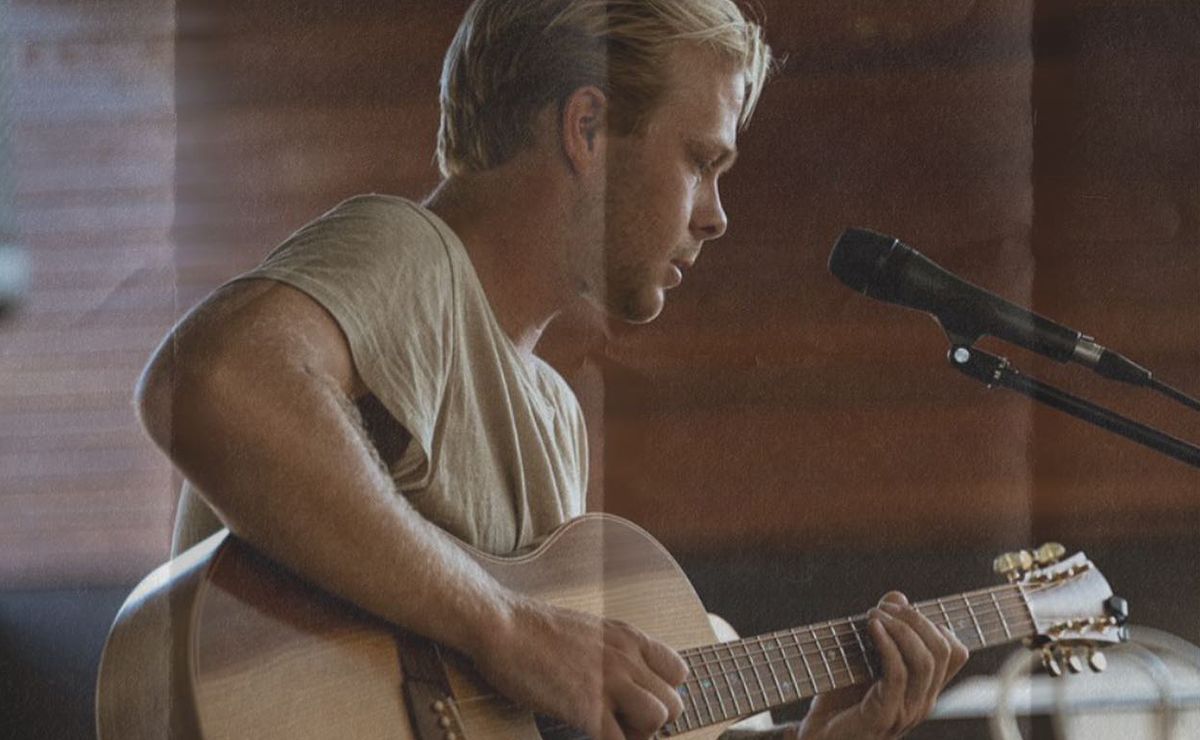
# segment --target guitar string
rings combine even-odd
[[[747,679],[743,672],[767,666],[785,664],[789,660],[814,653],[785,653],[785,657],[771,657],[769,652],[740,654],[721,659],[726,661],[767,654],[768,660],[732,670],[713,673],[699,678],[694,672],[684,684],[695,684],[698,679],[724,679],[724,689],[714,680],[707,686],[697,685],[699,695],[727,698],[735,705],[732,714],[722,705],[718,710],[707,698],[702,704],[691,697],[691,709],[685,696],[685,709],[676,720],[665,727],[669,735],[679,732],[687,732],[724,721],[728,721],[775,706],[807,698],[814,694],[804,694],[793,683],[792,696],[776,681],[763,680],[759,671],[754,670],[755,679]],[[806,662],[806,673],[818,687],[815,693],[867,682],[871,677],[865,665],[856,673],[853,666],[829,664],[828,670],[808,672]],[[866,654],[856,649],[845,653],[847,663],[864,658]],[[555,732],[575,729],[565,723],[544,726],[546,731]],[[583,734],[566,736],[571,739],[589,737]],[[998,622],[989,622],[989,627],[998,626]],[[737,681],[730,680],[730,676],[737,676]],[[756,685],[760,688],[755,692],[752,685]],[[999,638],[1003,633],[995,632]]]
[[[721,648],[722,654],[715,649],[689,653],[683,656],[693,670],[689,681],[698,682],[703,678],[731,675],[753,669],[757,664],[773,669],[782,660],[800,659],[805,662],[805,673],[812,673],[808,658],[819,659],[818,669],[828,662],[832,665],[866,655],[860,642],[870,640],[864,628],[850,641],[822,641],[820,645],[807,641],[797,644],[792,641],[771,645],[756,639],[753,644],[762,649],[743,648],[738,650]],[[979,623],[986,638],[981,641],[975,633],[964,636],[963,643],[970,648],[980,648],[1009,638],[1010,630],[1005,632],[1001,621],[986,620]],[[706,675],[700,676],[699,669],[703,669]],[[730,670],[726,670],[727,664],[734,664]]]
[[[784,655],[775,657],[767,653],[750,654],[751,656],[767,654],[768,660],[728,671],[710,672],[703,677],[693,672],[684,685],[694,684],[700,697],[710,692],[713,697],[728,697],[735,705],[735,712],[722,711],[719,718],[716,711],[705,711],[712,703],[691,701],[693,709],[689,710],[686,705],[683,714],[672,724],[676,724],[690,716],[700,722],[693,729],[766,709],[772,706],[806,698],[812,694],[805,695],[793,683],[792,696],[776,681],[764,681],[757,670],[752,681],[745,677],[744,671],[775,665],[786,665],[787,661],[813,653],[789,653],[784,650]],[[855,671],[855,665],[830,664],[828,671],[805,672],[818,687],[816,693],[864,682],[870,679],[869,670],[864,666]],[[865,658],[866,654],[856,649],[845,653],[847,663]],[[570,728],[565,723],[546,727],[550,732]],[[727,661],[748,657],[738,654],[721,660]],[[724,679],[724,689],[713,679]],[[711,679],[710,685],[704,687],[700,682]],[[751,684],[759,685],[759,691],[753,691]],[[1000,624],[994,621],[989,627]],[[736,682],[729,679],[736,675]],[[995,632],[997,638],[1003,633]],[[771,694],[779,696],[777,701]]]
[[[865,675],[860,679],[851,663],[865,657],[859,631],[865,625],[865,614],[857,619],[836,620],[793,630],[784,630],[727,644],[724,657],[718,651],[722,646],[704,646],[686,651],[687,657],[700,658],[700,661],[690,661],[694,671],[684,685],[698,690],[704,701],[703,706],[693,698],[691,716],[706,725],[743,714],[737,706],[738,697],[746,701],[750,711],[759,711],[776,703],[784,703],[804,698],[796,683],[798,680],[789,663],[798,657],[804,659],[803,673],[808,676],[818,694],[822,689],[817,685],[828,681],[830,689],[848,677],[855,684],[873,677],[873,671],[869,666],[858,668]],[[1015,639],[1012,624],[1015,623],[1019,632],[1034,626],[1024,594],[1014,586],[980,590],[970,596],[987,596],[983,603],[972,603],[968,595],[950,597],[953,608],[947,608],[946,598],[915,605],[934,622],[941,622],[952,631],[966,633],[960,636],[969,647],[983,647],[993,643]],[[814,672],[806,659],[810,654],[803,650],[793,654],[789,648],[798,647],[797,633],[811,632],[813,639],[803,642],[825,648],[820,665],[825,667],[824,676],[819,669]],[[724,678],[726,689],[735,706],[733,715],[725,708],[720,685],[711,679]],[[719,720],[707,695],[710,689],[716,695],[723,716]],[[788,682],[781,682],[774,666],[781,662],[787,669]],[[966,610],[972,621],[958,620],[959,628],[949,613],[959,614]],[[739,691],[729,677],[735,674],[746,691]],[[1009,590],[1003,599],[1007,607],[1001,608],[1001,599],[995,596],[998,591]],[[770,671],[770,680],[764,680],[759,669],[764,666]],[[674,724],[689,721],[687,708]],[[1052,584],[1034,584],[1027,592],[1037,591]],[[1012,614],[1014,596],[1018,604],[1020,614]],[[779,637],[790,637],[796,646],[786,644]],[[733,671],[724,671],[724,662],[733,663]],[[753,680],[747,681],[744,671],[752,670]],[[766,655],[765,663],[748,660]],[[794,697],[788,698],[785,687],[791,686]],[[769,687],[779,696],[778,702],[771,698]],[[984,611],[983,619],[975,613],[975,606]],[[839,638],[854,636],[854,641],[846,643]],[[822,638],[818,633],[829,630],[832,635]],[[759,651],[749,649],[750,644],[763,648]],[[760,686],[757,692],[752,691],[750,683]],[[761,694],[763,707],[755,707]],[[705,708],[711,721],[704,723]],[[729,646],[741,646],[740,654]],[[741,659],[750,662],[743,667],[738,661]],[[848,628],[848,633],[838,632],[838,628]],[[986,618],[994,613],[998,620]],[[701,677],[699,668],[709,675]]]
[[[708,698],[701,704],[691,697],[691,711],[685,702],[684,710],[678,718],[664,727],[664,738],[683,732],[688,732],[725,721],[731,721],[747,714],[766,710],[771,707],[807,698],[792,682],[781,685],[776,678],[769,682],[763,680],[757,669],[787,662],[796,658],[811,657],[816,653],[803,651],[788,653],[787,648],[796,646],[785,645],[783,650],[732,653],[725,657],[716,655],[715,650],[723,646],[739,644],[735,642],[682,651],[681,656],[688,654],[694,657],[716,657],[719,665],[722,661],[734,662],[734,670],[712,673],[700,678],[694,671],[684,685],[694,683],[703,698],[710,689],[715,697],[722,697],[721,687],[715,681],[705,688],[697,682],[702,679],[724,678],[727,690],[725,694],[734,704],[735,710],[732,714],[721,703],[719,715]],[[852,643],[839,641],[836,646],[856,648],[849,651],[828,647],[823,652],[835,654],[835,663],[823,663],[826,672],[812,672],[805,660],[805,671],[816,686],[827,682],[829,687],[819,687],[815,693],[865,682],[872,677],[867,667],[860,668],[861,677],[849,663],[866,657],[866,653],[859,650],[861,644],[857,639]],[[807,627],[781,631],[776,634],[785,635],[848,626],[852,631],[867,624],[866,614],[859,619],[851,618],[823,623]],[[541,730],[555,734],[555,740],[589,740],[590,736],[563,722],[541,726]],[[971,626],[977,625],[997,640],[1009,637],[1010,632],[1005,619],[974,619]],[[737,667],[737,660],[757,657],[766,655],[768,660]],[[761,646],[764,640],[773,639],[770,634],[745,639],[743,643],[758,642]],[[755,678],[748,682],[744,674],[745,670],[753,670]],[[740,690],[729,677],[737,676],[745,691]],[[972,632],[967,635],[967,642],[978,642],[977,636]],[[784,688],[791,684],[793,696],[789,697]],[[844,665],[836,665],[837,656],[846,661]],[[806,641],[809,647],[819,644],[817,640]],[[747,708],[743,711],[738,705],[739,698]],[[974,611],[964,606],[954,611]],[[1003,631],[992,632],[999,625],[1004,625]],[[760,687],[757,692],[752,691],[752,682]],[[986,640],[978,644],[978,648],[991,643]],[[706,662],[701,667],[708,668],[714,664]],[[708,650],[714,651],[712,656],[703,655]],[[936,617],[943,617],[939,608]],[[834,631],[839,637],[847,637]],[[779,699],[771,697],[773,692]],[[779,656],[772,657],[772,651]],[[841,683],[848,678],[849,683]]]
[[[779,676],[786,675],[793,680],[788,683],[819,684],[832,675],[831,683],[835,684],[846,675],[856,676],[855,669],[869,676],[874,672],[877,653],[869,649],[860,648],[856,645],[846,650],[828,650],[829,657],[814,665],[807,660],[813,653],[793,652],[787,649],[761,652],[747,656],[740,655],[725,657],[717,661],[700,664],[692,663],[690,676],[685,680],[683,685],[702,695],[709,690],[720,690],[720,685],[714,679],[724,679],[727,686],[732,684],[731,677],[736,677],[739,682],[746,681],[746,675],[754,676],[753,682],[758,683],[765,674],[760,668],[772,674],[771,682],[782,686]],[[727,669],[727,664],[746,660],[746,665],[737,665]],[[991,644],[991,641],[971,646],[975,649]],[[800,671],[792,671],[800,663],[804,664]]]
[[[692,712],[686,706],[680,717],[665,728],[671,732],[688,731],[805,697],[793,681],[781,683],[772,665],[814,655],[802,649],[794,654],[787,649],[801,645],[798,635],[807,632],[813,636],[802,644],[823,648],[832,663],[822,657],[825,676],[813,672],[806,661],[804,669],[819,694],[823,689],[818,684],[828,681],[829,689],[838,688],[838,679],[849,678],[851,684],[861,683],[873,677],[871,670],[865,666],[859,670],[867,675],[859,678],[850,662],[866,658],[859,632],[866,623],[866,614],[856,618],[849,618],[771,633],[733,642],[681,651],[681,655],[703,660],[699,665],[692,663],[692,668],[704,668],[708,676],[700,677],[694,672],[685,683],[695,685],[704,700],[703,706],[690,695]],[[1015,639],[1009,618],[1013,617],[1019,631],[1034,626],[1026,595],[1057,584],[1025,584],[1025,591],[1013,584],[916,604],[916,608],[936,623],[941,622],[953,632],[963,631],[962,640],[973,647],[983,647],[996,642]],[[728,695],[736,707],[732,715],[724,706],[720,686],[710,679],[724,678]],[[722,716],[718,718],[706,693],[710,687],[720,704]],[[752,670],[759,691],[753,692],[744,674],[747,669]],[[766,655],[768,660],[741,666],[738,661]],[[734,670],[712,673],[712,667],[724,668],[724,661],[733,662]],[[759,671],[764,665],[770,670],[772,679],[765,681]],[[787,645],[776,639],[783,636],[791,637],[796,646]],[[963,612],[969,614],[970,622],[949,616]],[[745,691],[739,691],[730,677],[737,676]],[[745,713],[736,705],[739,698],[744,700],[748,708]],[[791,686],[795,697],[788,698],[784,686]],[[830,629],[831,635],[822,639],[817,632]],[[753,652],[746,648],[755,643],[763,650]],[[774,651],[766,647],[766,641],[776,641]],[[854,643],[843,642],[840,638],[854,636]],[[983,603],[972,603],[972,597],[984,597]],[[739,645],[741,649],[740,655],[728,648]],[[728,655],[722,657],[718,652],[723,646]],[[838,627],[850,629],[849,633],[838,632]],[[771,687],[779,700],[771,699]],[[796,679],[789,666],[788,677]],[[981,619],[975,607],[984,612]],[[1019,610],[1017,615],[1012,614],[1014,606]],[[839,638],[824,645],[832,637]],[[837,664],[840,654],[843,665]],[[989,619],[994,613],[999,619]]]
[[[831,657],[814,668],[805,660],[798,677],[791,669],[797,658],[804,658],[812,654],[789,651],[787,645],[782,649],[752,653],[748,657],[766,656],[766,661],[761,660],[744,665],[737,665],[745,656],[738,654],[720,658],[719,663],[692,664],[693,672],[684,685],[702,698],[727,696],[745,700],[750,711],[757,711],[771,705],[805,698],[804,692],[811,685],[816,693],[869,680],[874,674],[868,663],[874,655],[858,648],[857,643],[853,649],[843,651],[830,649]],[[1005,634],[996,629],[996,623],[987,624],[988,637],[1002,638]],[[703,713],[699,702],[692,701],[694,715],[701,718]],[[738,716],[743,713],[735,700],[735,713],[723,712],[727,716]],[[724,670],[724,663],[734,663],[737,667],[731,670]],[[778,676],[785,676],[792,680],[781,682]],[[772,676],[769,680],[763,676],[768,670]],[[772,694],[779,695],[778,703],[773,699]],[[762,707],[756,706],[760,700],[766,703]],[[788,670],[773,670],[781,665]],[[987,645],[990,641],[974,646],[979,647]],[[748,671],[753,678],[747,678]]]
[[[680,655],[685,657],[716,658],[719,668],[722,661],[733,661],[735,669],[714,674],[709,670],[705,679],[724,678],[731,698],[737,697],[745,700],[750,712],[761,710],[754,707],[755,698],[742,671],[779,663],[786,664],[789,659],[804,658],[834,652],[835,664],[826,665],[826,675],[822,677],[813,674],[806,664],[806,674],[811,676],[815,685],[828,680],[831,689],[838,687],[831,675],[841,678],[849,677],[854,684],[865,681],[854,674],[853,667],[836,665],[836,658],[842,656],[847,663],[852,659],[856,661],[866,656],[861,647],[858,624],[866,625],[866,614],[859,617],[826,622],[758,636],[730,643],[724,643],[681,651]],[[935,622],[944,621],[952,613],[966,612],[973,620],[968,624],[964,623],[962,630],[974,627],[980,631],[986,628],[989,634],[996,625],[1003,625],[1003,639],[1011,638],[1011,631],[1003,612],[1011,611],[1014,606],[1020,609],[1020,618],[1029,619],[1026,594],[1040,590],[1052,584],[1027,584],[1024,593],[1017,585],[1011,584],[957,595],[915,605],[919,611],[936,609],[935,613],[924,615]],[[743,648],[742,653],[723,657],[716,654],[716,650],[732,645],[756,643],[761,647],[767,639],[774,640],[776,635],[793,637],[797,645],[785,645],[785,650],[774,650],[778,657],[770,657],[772,651],[765,649],[754,653]],[[815,632],[821,629],[830,629],[833,636],[840,637],[855,636],[854,642],[844,642],[839,639],[830,644],[816,637]],[[758,675],[756,670],[754,683],[759,684],[764,708],[774,703],[766,689],[766,683]],[[767,655],[767,661],[745,666],[737,666],[736,658],[747,659]],[[999,620],[985,619],[981,621],[975,613],[975,607],[998,614]],[[788,700],[781,688],[776,688],[775,693],[779,695],[779,704],[804,698],[796,689],[796,697]],[[487,694],[460,700],[460,704],[499,697],[495,694]],[[989,640],[977,641],[975,635],[968,631],[964,642],[980,642],[976,647],[981,647],[991,644]],[[748,692],[737,692],[729,676],[736,675]],[[548,731],[555,732],[574,728],[564,723],[544,727]],[[694,683],[703,696],[707,687],[702,687],[694,675],[683,684]],[[710,712],[710,724],[739,716],[738,714],[718,719]],[[975,604],[970,602],[971,596],[987,596],[987,601]],[[692,713],[698,721],[704,721],[699,706],[693,701],[696,711]],[[813,639],[800,641],[795,638],[805,632],[813,633]],[[838,633],[836,627],[850,628],[850,633]],[[714,665],[706,660],[699,666],[707,669]],[[801,647],[797,653],[789,653],[786,648]],[[1006,592],[1001,600],[994,597],[998,592]],[[807,651],[803,647],[817,647],[817,652]],[[958,633],[949,622],[945,626]],[[686,707],[677,724],[688,712]],[[995,639],[1001,639],[1001,633],[995,633]],[[712,683],[713,688],[719,693],[719,687]],[[585,734],[571,737],[587,738]],[[1007,606],[1001,607],[1001,601],[1006,602]]]
[[[754,682],[759,684],[760,678],[755,668],[766,667],[775,676],[779,676],[772,669],[781,664],[788,668],[788,662],[800,658],[804,663],[803,673],[814,682],[825,680],[822,676],[830,673],[855,675],[852,667],[846,665],[852,660],[856,661],[867,656],[859,639],[870,636],[859,633],[852,642],[821,642],[821,661],[815,671],[807,660],[819,654],[802,648],[815,646],[814,641],[803,644],[789,644],[782,641],[768,648],[758,637],[754,640],[763,650],[725,650],[725,656],[707,648],[702,652],[691,652],[685,658],[701,658],[689,661],[692,672],[683,685],[693,684],[701,692],[711,688],[703,683],[714,678],[726,678],[736,675],[743,682],[745,671],[754,671]],[[987,634],[982,642],[975,633],[967,635],[964,643],[973,648],[980,648],[1010,638],[1011,630],[1005,630],[1003,620],[983,620],[978,624]],[[726,671],[726,664],[733,664],[732,669]],[[866,667],[862,672],[870,672]],[[778,684],[777,677],[772,682]]]
[[[757,642],[761,645],[764,640],[774,640],[776,636],[791,638],[789,648],[800,648],[798,652],[785,654],[789,658],[818,658],[831,650],[851,648],[852,652],[847,652],[847,657],[863,655],[860,651],[859,638],[870,639],[865,628],[867,619],[866,614],[839,620],[834,620],[803,627],[782,630],[740,640],[685,649],[678,652],[686,660],[690,657],[704,657],[705,652],[724,661],[731,661],[733,657],[746,659],[777,652],[765,650],[756,652],[742,651],[734,656],[716,656],[716,650],[725,650],[736,645]],[[979,642],[973,630],[975,623],[988,630],[1009,622],[1004,619],[988,619],[985,613],[961,628],[972,630],[964,636],[968,641]],[[832,640],[832,636],[818,639],[814,631],[838,626],[851,629],[846,633],[835,633],[839,638],[854,637],[853,641],[847,640]],[[1019,594],[1014,598],[1006,597],[1007,605],[1002,608],[1010,612],[1015,608],[1025,606]],[[482,694],[460,700],[460,703],[494,699],[498,694]],[[952,609],[948,606],[947,613],[968,612],[967,605],[959,605]],[[940,609],[931,621],[940,622],[942,617]],[[989,612],[998,613],[994,604],[988,602]],[[1027,619],[1027,614],[1022,607],[1019,615]],[[724,671],[721,675],[732,675],[737,671]],[[981,647],[992,642],[987,640],[976,647]],[[799,640],[807,632],[811,637]],[[743,666],[741,670],[749,669],[753,666]],[[929,604],[919,604],[927,608]]]
[[[993,603],[954,606],[948,605],[944,608],[923,605],[918,610],[925,616],[935,623],[942,623],[949,628],[959,624],[958,629],[965,630],[970,627],[981,617],[986,617],[994,613],[1003,613],[1004,617],[1019,616],[1021,621],[1028,621],[1029,617],[1028,613],[1024,608],[1024,600],[1007,598]],[[789,637],[795,634],[810,634],[814,636],[813,645],[819,636],[822,641],[829,639],[816,633],[867,621],[867,615],[861,614],[855,616],[801,627],[784,629],[765,634],[719,644],[686,649],[680,652],[681,656],[713,649],[719,646],[734,645],[743,642],[773,640],[779,637]],[[842,633],[834,633],[841,637],[849,636]]]
[[[712,672],[710,663],[704,666],[708,675],[702,676],[695,670],[683,686],[694,687],[702,701],[697,701],[694,696],[683,695],[684,711],[666,728],[675,731],[689,731],[803,699],[825,691],[863,683],[873,679],[875,675],[865,662],[871,660],[865,652],[856,649],[842,652],[835,651],[829,662],[821,662],[822,667],[812,668],[806,660],[800,673],[809,678],[814,691],[808,692],[810,683],[795,675],[790,666],[804,654],[782,651],[782,655],[773,656],[766,651],[767,660],[726,671]],[[1004,633],[990,631],[996,623],[987,625],[989,637],[1002,637]],[[733,712],[726,707],[725,697],[733,704]],[[774,666],[787,666],[787,671],[775,671]],[[770,671],[771,679],[764,678],[764,667]],[[791,680],[780,682],[779,675],[785,675]],[[746,670],[751,671],[752,678],[747,678]],[[722,660],[744,657],[737,655]],[[709,697],[717,699],[714,703]]]
[[[803,640],[805,645],[812,646],[822,646],[827,643],[833,649],[854,645],[858,641],[855,632],[863,629],[853,626],[867,621],[867,615],[861,615],[795,628],[790,628],[742,639],[681,650],[680,655],[685,657],[741,644],[771,640],[782,637],[793,638],[797,635],[813,635],[810,639]],[[1000,614],[1004,618],[999,622],[989,621],[989,624],[1000,623],[1009,623],[1009,618],[1020,617],[1013,620],[1017,623],[1030,620],[1023,597],[1004,597],[996,603],[973,604],[969,607],[963,604],[953,605],[947,604],[944,611],[939,607],[934,611],[936,605],[921,604],[918,611],[935,623],[941,623],[955,632],[964,631],[969,637],[980,617],[986,618],[991,614]],[[850,628],[848,633],[835,632],[828,637],[817,635],[818,631],[830,630],[837,627]],[[839,638],[854,637],[854,641],[832,641],[833,634]],[[948,624],[945,619],[953,615]],[[933,612],[927,615],[926,609]]]

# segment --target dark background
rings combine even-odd
[[[789,62],[768,88],[722,191],[731,223],[650,327],[601,329],[586,315],[565,316],[542,349],[577,389],[588,413],[593,455],[592,505],[639,521],[679,556],[708,605],[748,633],[860,611],[890,587],[921,598],[988,584],[995,553],[1052,539],[1089,551],[1141,621],[1199,642],[1200,473],[999,389],[987,390],[948,369],[941,330],[925,316],[854,296],[824,270],[830,247],[845,226],[867,226],[899,236],[948,268],[1001,295],[1091,334],[1193,394],[1200,394],[1200,7],[1190,0],[864,1],[852,3],[761,2],[771,43]],[[252,265],[291,231],[351,194],[374,191],[419,197],[435,184],[436,88],[441,56],[467,3],[429,0],[381,3],[181,0],[10,0],[7,28],[15,87],[13,164],[21,238],[32,261],[32,284],[25,302],[0,322],[0,737],[89,737],[93,678],[104,633],[128,589],[166,555],[177,480],[139,431],[128,400],[140,366],[174,319],[218,284]],[[1022,368],[1191,441],[1200,440],[1200,417],[1142,390],[1120,388],[1007,347],[986,342]],[[974,725],[924,729],[917,737],[983,735]],[[972,663],[972,671],[994,668],[995,654]]]

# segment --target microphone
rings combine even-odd
[[[850,228],[844,232],[831,252],[828,265],[832,274],[852,289],[873,298],[933,314],[954,344],[969,346],[984,335],[989,335],[1064,363],[1075,362],[1091,369],[1104,377],[1139,386],[1153,385],[1151,373],[1128,359],[1099,345],[1092,338],[1025,309],[954,275],[896,238],[861,229]]]

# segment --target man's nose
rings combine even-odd
[[[728,224],[728,220],[721,201],[719,191],[714,183],[702,199],[693,215],[693,236],[699,240],[712,240],[720,238],[726,231]]]

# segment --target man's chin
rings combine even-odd
[[[646,295],[630,295],[618,297],[609,296],[605,300],[589,292],[582,292],[581,296],[592,309],[603,314],[607,320],[633,325],[649,324],[660,315],[665,306],[665,291],[660,289],[651,291]]]
[[[636,326],[648,324],[654,321],[660,314],[662,310],[645,315],[636,315],[632,316],[628,315],[621,316],[620,320],[627,324]]]

